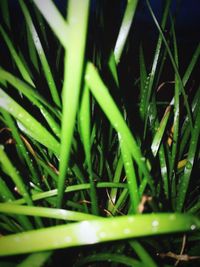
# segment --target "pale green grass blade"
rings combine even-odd
[[[90,123],[91,125],[90,118],[90,93],[88,88],[85,84],[83,91],[82,102],[81,102],[79,118],[80,128],[81,137],[83,144],[85,152],[87,165],[88,166],[88,170],[91,188],[90,186],[90,194],[92,206],[92,213],[97,215],[99,213],[98,209],[98,205],[96,189],[95,188],[93,172],[92,167],[91,151],[91,147],[90,140],[91,140],[90,135],[91,128]]]
[[[40,143],[52,150],[56,155],[59,155],[59,149],[60,145],[56,140],[39,122],[33,117],[23,108],[9,96],[2,90],[0,88],[0,106],[13,116],[14,118],[20,122],[23,127],[24,131],[28,133],[29,135]]]
[[[67,24],[65,20],[55,5],[52,0],[45,0],[45,2],[43,1],[37,0],[33,0],[33,1],[42,14],[57,37],[64,47],[66,47],[69,39],[67,30],[68,32]]]
[[[157,153],[161,143],[167,124],[170,114],[170,110],[171,110],[170,106],[168,106],[162,119],[154,137],[151,147],[152,152],[154,156],[155,157]]]
[[[122,174],[123,164],[122,156],[120,156],[116,165],[113,181],[113,182],[118,183],[120,180]],[[112,188],[110,192],[108,201],[108,205],[107,209],[112,213],[112,211],[116,202],[117,197],[117,193],[119,191],[115,188]]]
[[[120,141],[120,143],[121,151],[125,169],[128,186],[131,203],[131,204],[130,208],[132,213],[138,213],[138,208],[140,201],[136,176],[135,170],[132,159],[131,154],[126,144],[122,141]]]
[[[87,29],[88,16],[89,8],[89,1],[87,0],[84,1],[80,0],[73,1],[71,0],[68,4],[68,37],[70,41],[67,46],[67,50],[65,55],[64,66],[64,81],[62,95],[62,102],[63,106],[62,115],[61,139],[60,160],[59,169],[58,194],[58,198],[57,207],[60,207],[62,205],[62,201],[64,189],[64,184],[69,160],[75,122],[78,105],[80,91],[83,72],[83,66],[85,49]],[[76,78],[73,76],[76,75]]]
[[[138,1],[139,0],[131,0],[129,1],[128,1],[121,25],[117,39],[114,50],[114,52],[116,64],[118,64],[120,60],[125,44],[129,33],[132,22],[136,9]]]
[[[105,114],[115,129],[118,133],[121,141],[123,140],[130,150],[132,156],[145,176],[145,179],[147,179],[150,186],[153,194],[155,189],[154,187],[152,178],[149,172],[139,147],[122,116],[118,108],[109,93],[108,90],[103,82],[94,66],[90,63],[88,63],[86,73],[85,79],[93,95],[96,99]]]
[[[16,267],[40,267],[44,266],[45,262],[51,257],[52,253],[53,252],[49,251],[47,252],[35,253],[30,255],[19,264],[16,265]]]
[[[13,59],[18,69],[25,81],[26,81],[34,87],[34,82],[33,84],[32,78],[30,74],[30,70],[27,70],[23,63],[22,59],[21,59],[16,50],[11,40],[1,25],[0,26],[0,32],[7,45],[11,55],[12,55],[12,59]]]
[[[15,199],[14,196],[7,185],[4,180],[0,177],[0,196],[1,202],[9,202],[14,200]]]
[[[130,238],[136,237],[165,234],[168,233],[174,233],[184,231],[192,231],[200,229],[200,223],[199,219],[191,215],[185,214],[174,214],[170,213],[164,214],[149,214],[129,216],[123,216],[112,218],[102,218],[97,220],[83,221],[82,222],[50,227],[43,229],[35,230],[22,233],[3,236],[0,239],[0,256],[16,255],[19,254],[47,250],[84,245]]]
[[[32,38],[28,25],[26,24],[27,39],[29,55],[31,61],[35,68],[38,73],[39,73],[39,67],[37,54],[34,43],[33,42]]]
[[[198,153],[199,153],[198,148],[198,142],[200,134],[200,104],[198,104],[197,116],[195,121],[194,128],[191,133],[191,140],[187,157],[187,162],[184,169],[184,173],[180,180],[178,188],[178,193],[176,201],[176,209],[177,211],[181,211],[183,208],[188,189],[189,184],[191,177],[192,170],[194,165],[195,159]]]
[[[51,94],[52,98],[54,102],[57,106],[61,106],[61,103],[56,85],[54,81],[52,73],[49,65],[43,48],[39,37],[35,27],[33,23],[29,12],[23,0],[19,0],[20,5],[23,13],[25,17],[26,22],[29,27],[35,47],[37,51],[39,58],[41,62],[45,77],[47,81]]]
[[[57,188],[52,190],[40,193],[36,193],[31,196],[33,201],[35,201],[48,198],[55,196],[57,196],[58,192]],[[117,188],[122,189],[127,188],[127,185],[123,183],[105,182],[100,182],[96,184],[97,189],[98,188]],[[79,191],[86,190],[90,189],[90,184],[86,183],[84,184],[67,186],[66,190],[65,188],[65,193],[67,193]],[[26,201],[22,198],[23,199],[16,200],[12,203],[20,204],[24,204],[25,202]]]
[[[98,219],[98,217],[93,215],[68,210],[40,207],[36,207],[24,206],[7,203],[0,203],[0,212],[3,213],[14,214],[18,214],[30,216],[37,216],[41,217],[52,218],[61,220],[78,221],[87,220]]]

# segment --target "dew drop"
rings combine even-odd
[[[185,168],[186,166],[186,170],[187,168],[188,170],[192,169],[192,165],[193,166],[191,162],[189,160],[186,164]]]
[[[196,225],[192,224],[190,228],[192,229],[190,230],[195,230],[196,229]]]

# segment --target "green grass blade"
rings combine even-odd
[[[124,164],[128,186],[131,203],[131,207],[130,208],[132,213],[138,213],[138,208],[140,201],[136,176],[135,170],[132,159],[131,154],[126,144],[121,141],[120,140],[121,151]]]
[[[52,254],[52,252],[50,251],[46,252],[36,253],[30,255],[19,264],[16,265],[16,267],[40,267],[44,266],[45,262],[49,259]]]
[[[5,118],[7,125],[9,128],[13,136],[14,140],[15,140],[21,156],[22,156],[26,163],[26,165],[28,168],[32,177],[34,183],[39,183],[38,175],[32,163],[29,155],[21,138],[18,130],[12,118],[7,112],[4,111],[2,112]]]
[[[121,56],[122,53],[128,36],[132,22],[135,12],[137,6],[138,0],[132,0],[128,1],[121,25],[117,39],[114,50],[114,52],[116,64],[118,64],[120,60]]]
[[[35,201],[42,199],[45,199],[53,196],[57,196],[58,192],[57,188],[52,190],[40,193],[36,193],[32,195],[32,200]],[[98,188],[127,188],[127,185],[122,183],[104,182],[100,182],[96,184],[97,189]],[[84,184],[82,184],[69,186],[65,189],[65,193],[67,193],[79,191],[86,190],[90,189],[90,184],[86,183]],[[15,200],[15,202],[13,203],[20,204],[24,204],[26,200],[22,199],[18,199],[20,200]]]
[[[90,134],[91,127],[90,124],[91,124],[90,119],[90,94],[87,85],[85,85],[84,88],[80,110],[79,118],[80,124],[80,129],[81,137],[83,144],[85,152],[89,175],[90,183],[91,187],[90,188],[90,192],[92,207],[92,213],[97,215],[99,213],[98,208],[97,196],[94,181],[93,171],[92,168],[91,152],[91,148],[90,139],[91,141]]]
[[[33,1],[42,14],[57,37],[64,47],[66,47],[67,42],[68,38],[67,39],[68,33],[68,28],[64,18],[63,17],[52,0],[48,0],[44,2],[39,0],[33,0]]]
[[[89,7],[89,0],[84,1],[80,0],[73,1],[71,0],[68,4],[68,37],[70,41],[67,46],[67,50],[65,55],[64,66],[64,81],[62,95],[63,110],[62,117],[61,141],[60,160],[59,169],[58,194],[58,198],[57,207],[61,207],[63,195],[64,189],[64,183],[69,159],[72,140],[78,104],[81,85],[83,71],[83,67],[85,48],[87,28],[88,17]],[[76,79],[73,77],[76,73]]]
[[[123,266],[140,267],[144,267],[142,263],[137,260],[136,260],[131,257],[126,256],[122,254],[116,253],[118,254],[110,253],[95,253],[95,255],[91,255],[83,258],[74,265],[74,267],[85,266],[89,266],[88,264],[92,263],[94,262],[95,264],[99,262],[105,262],[106,265],[107,263],[111,266],[112,262],[114,264],[121,264],[117,266],[119,266],[122,264]],[[86,264],[88,265],[85,265]]]
[[[156,73],[158,66],[161,51],[162,41],[162,37],[160,33],[159,35],[155,52],[153,62],[149,76],[147,78],[147,87],[148,85],[146,98],[144,101],[143,99],[145,110],[143,110],[143,114],[148,114],[148,108],[152,93],[152,90],[155,78]],[[165,6],[162,18],[161,25],[162,29],[165,29],[166,24],[170,6],[171,2],[171,0],[167,0]],[[144,137],[146,136],[148,117],[147,115],[146,115],[145,119],[144,132]],[[147,3],[148,5],[148,2]]]
[[[0,3],[1,11],[3,19],[4,20],[6,25],[7,25],[8,29],[12,28],[11,27],[10,18],[9,6],[9,2],[6,0],[1,0]]]
[[[168,106],[162,119],[154,137],[153,140],[151,147],[152,152],[154,156],[155,157],[157,153],[161,143],[165,129],[166,129],[166,127],[169,117],[171,108],[169,107],[171,106]]]
[[[142,46],[140,44],[139,57],[140,75],[140,102],[139,106],[140,110],[140,114],[143,121],[145,117],[145,109],[146,111],[148,107],[145,105],[149,104],[147,103],[146,102],[148,91],[148,84],[150,76],[147,80],[147,72],[144,58],[144,54]]]
[[[19,1],[21,8],[26,20],[26,22],[29,27],[30,33],[31,31],[32,38],[40,60],[41,62],[44,73],[45,76],[50,90],[53,101],[55,102],[57,106],[61,106],[61,102],[59,96],[58,91],[55,84],[51,70],[49,65],[43,48],[39,37],[35,27],[33,23],[29,12],[26,6],[23,1],[24,0],[19,0]]]
[[[191,131],[193,127],[193,122],[190,107],[187,98],[182,80],[179,73],[177,65],[172,54],[169,46],[167,41],[159,24],[156,18],[150,5],[148,0],[147,0],[147,4],[152,17],[155,24],[163,41],[165,45],[170,59],[176,75],[180,85],[182,95],[183,95],[184,102],[187,112],[189,119],[190,125]]]
[[[11,55],[12,55],[12,59],[13,59],[18,69],[25,81],[27,81],[30,85],[34,86],[34,84],[31,77],[30,72],[30,70],[27,70],[23,63],[22,59],[21,59],[16,50],[12,42],[7,34],[4,30],[2,26],[0,24],[0,32],[8,47]]]
[[[123,216],[112,218],[103,218],[96,220],[84,221],[77,223],[72,223],[72,224],[49,227],[42,229],[0,237],[0,256],[13,255],[32,252],[77,246],[117,240],[144,236],[165,234],[168,233],[174,233],[184,231],[200,230],[200,220],[193,216],[188,214],[174,214],[170,213],[164,214],[149,214],[129,216]]]
[[[154,187],[152,179],[145,162],[139,147],[122,116],[118,108],[109,93],[108,90],[104,84],[94,66],[90,63],[88,63],[86,73],[85,79],[93,95],[96,99],[99,104],[113,126],[118,133],[120,137],[125,143],[129,148],[132,156],[148,181],[151,188],[153,195],[154,193]]]
[[[157,267],[157,266],[153,260],[150,256],[148,252],[144,249],[142,245],[137,241],[136,241],[133,240],[129,242],[130,245],[139,257],[143,263],[144,264],[143,266],[153,267]]]
[[[187,162],[184,169],[184,173],[182,177],[180,178],[180,182],[178,188],[178,192],[176,205],[176,209],[177,211],[181,211],[183,208],[183,207],[187,193],[192,171],[194,164],[196,156],[199,153],[198,148],[198,142],[200,134],[200,105],[198,105],[197,116],[195,121],[194,128],[191,133],[191,140],[187,157]]]
[[[93,215],[68,210],[40,207],[36,207],[24,206],[6,203],[0,203],[0,211],[1,213],[18,214],[32,216],[37,216],[41,217],[52,218],[61,220],[78,221],[87,220],[98,219],[98,217]]]
[[[13,116],[15,119],[19,121],[24,128],[23,128],[29,135],[40,143],[52,150],[56,155],[59,155],[59,149],[60,145],[59,144],[56,140],[39,122],[33,117],[23,108],[9,96],[2,90],[0,88],[0,106]]]

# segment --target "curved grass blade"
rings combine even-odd
[[[114,51],[115,58],[116,64],[118,64],[120,60],[121,56],[122,53],[128,36],[135,12],[137,6],[138,0],[129,0],[131,1],[127,1],[127,5],[126,8],[121,25],[120,29],[115,46]]]
[[[61,225],[52,227],[48,227],[44,229],[35,230],[22,233],[3,236],[0,239],[0,256],[13,255],[32,252],[70,247],[93,244],[104,242],[137,237],[155,235],[185,231],[190,231],[200,229],[200,222],[198,218],[188,214],[168,213],[166,214],[148,214],[129,216],[121,216],[113,218],[103,218],[96,220],[84,221],[77,223],[73,223],[65,225]]]
[[[53,100],[56,105],[60,107],[61,106],[61,102],[59,96],[58,91],[55,84],[51,70],[49,65],[43,48],[39,37],[35,27],[33,23],[29,12],[26,6],[23,1],[24,0],[19,0],[20,5],[23,13],[25,17],[26,22],[29,27],[30,32],[32,36],[33,41],[39,57],[43,68],[44,74],[48,84],[51,94]]]
[[[60,145],[56,140],[39,122],[33,117],[23,108],[9,96],[2,90],[0,88],[0,106],[4,109],[9,113],[24,126],[24,130],[27,131],[30,136],[37,141],[50,149],[58,156],[59,154],[59,149]]]
[[[58,192],[57,188],[52,190],[40,193],[36,193],[32,195],[32,200],[35,201],[42,199],[45,199],[50,197],[57,196]],[[96,184],[97,189],[98,188],[127,188],[127,185],[122,183],[104,182],[100,182]],[[90,189],[90,184],[86,183],[84,184],[68,186],[65,190],[64,192],[66,193],[79,191],[86,190]],[[22,198],[23,199],[16,200],[12,203],[20,204],[24,204],[25,202],[26,201]]]
[[[147,167],[139,147],[135,139],[130,131],[119,110],[109,93],[107,88],[104,84],[99,75],[97,71],[92,63],[88,63],[86,71],[85,79],[93,95],[94,96],[111,123],[122,139],[126,144],[129,148],[131,154],[134,159],[138,165],[145,177],[147,179],[152,191],[153,196],[155,191],[152,178]]]

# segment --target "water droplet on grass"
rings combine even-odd
[[[188,170],[192,169],[192,165],[193,166],[191,162],[189,160],[186,164],[185,168],[186,166],[186,170],[187,168]]]

